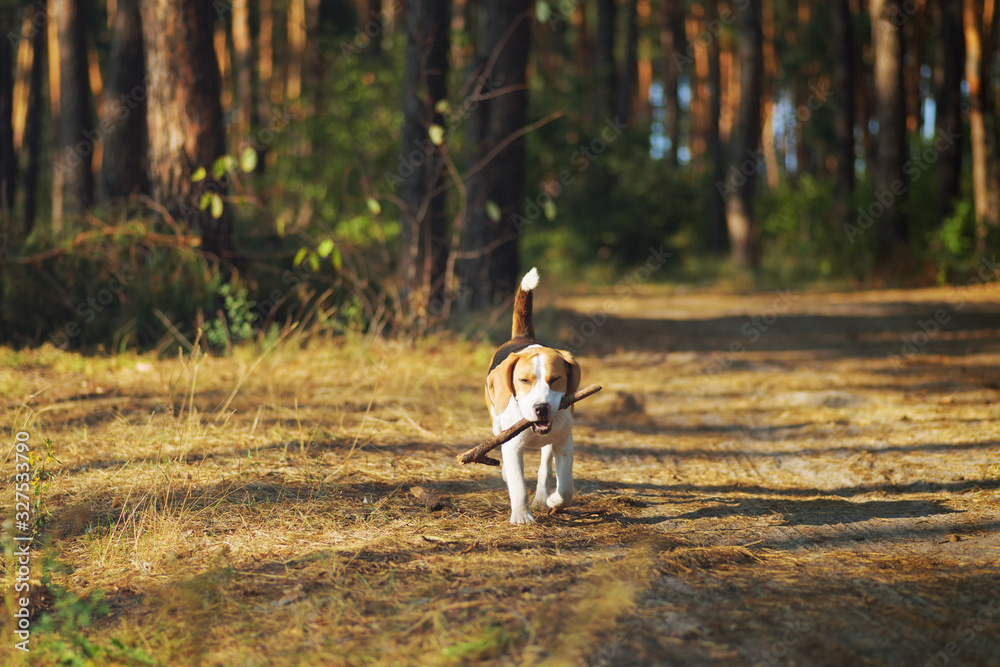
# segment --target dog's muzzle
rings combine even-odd
[[[538,403],[533,406],[533,410],[538,419],[532,423],[532,430],[537,434],[544,435],[550,432],[552,427],[552,422],[550,416],[550,405],[544,403]]]

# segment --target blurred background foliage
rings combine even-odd
[[[59,131],[52,110],[51,78],[43,74],[34,225],[26,225],[23,192],[4,208],[0,339],[17,345],[52,344],[110,351],[130,348],[191,346],[201,338],[218,351],[247,340],[265,345],[294,323],[312,334],[401,334],[414,329],[397,315],[403,307],[398,271],[401,232],[407,223],[395,178],[406,169],[400,156],[406,52],[405,12],[418,11],[421,3],[274,0],[249,3],[249,23],[258,48],[265,19],[272,21],[272,78],[266,91],[258,62],[253,65],[255,107],[268,113],[238,133],[232,1],[212,4],[211,25],[221,78],[221,104],[226,150],[239,163],[247,147],[260,165],[224,176],[221,198],[232,221],[233,255],[222,260],[201,251],[196,226],[169,222],[151,196],[104,199],[53,222],[53,143]],[[523,180],[522,232],[517,240],[522,265],[542,267],[548,284],[611,284],[662,246],[674,256],[654,280],[747,287],[910,285],[963,281],[978,265],[978,256],[997,247],[998,229],[977,219],[967,83],[962,83],[961,175],[958,195],[946,216],[942,212],[933,118],[944,37],[935,37],[943,13],[930,2],[914,2],[917,13],[899,28],[916,43],[917,126],[906,132],[909,159],[936,156],[907,186],[897,208],[906,213],[906,253],[886,263],[881,234],[863,233],[852,239],[844,228],[876,199],[877,107],[868,99],[868,117],[855,120],[855,185],[845,196],[834,179],[835,102],[828,98],[797,121],[794,112],[809,91],[830,88],[831,20],[825,4],[806,0],[760,0],[748,3],[764,20],[764,47],[775,55],[765,66],[763,95],[770,100],[773,162],[760,155],[753,201],[759,262],[748,271],[733,262],[709,223],[720,186],[703,144],[705,100],[695,100],[702,85],[706,10],[735,17],[748,2],[614,2],[614,68],[622,74],[631,64],[640,75],[619,135],[611,112],[597,100],[603,81],[593,65],[601,2],[551,3],[533,4],[526,115],[531,122],[559,110],[563,114],[526,135]],[[446,3],[450,13],[448,94],[441,142],[460,171],[470,167],[468,91],[476,36],[468,27],[469,2]],[[95,82],[111,68],[114,16],[124,3],[78,1],[90,65],[93,110],[105,107]],[[740,120],[733,93],[742,25],[732,19],[713,38],[724,64],[722,109],[726,166],[739,163],[730,143]],[[857,90],[874,98],[872,24],[866,2],[852,3]],[[679,76],[681,160],[664,157],[664,71],[677,53],[682,66]],[[32,62],[24,62],[22,39],[10,39],[14,127]],[[669,5],[681,12],[682,29],[699,47],[668,53],[661,33],[670,29]],[[4,32],[16,35],[38,6],[3,0]],[[990,91],[997,68],[996,40],[987,40],[985,84]],[[292,19],[305,10],[306,51],[295,52]],[[32,156],[23,139],[15,158],[20,190]],[[448,220],[459,220],[465,203],[452,186],[445,206]],[[123,273],[131,277],[108,304],[100,296]],[[302,66],[298,94],[290,94],[292,60]],[[489,314],[460,322],[470,334]],[[374,41],[364,34],[380,10]],[[424,325],[438,326],[446,319],[424,315]],[[991,134],[995,109],[988,108],[984,118]],[[986,38],[997,32],[994,20],[983,29]]]

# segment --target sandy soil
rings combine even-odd
[[[1000,319],[996,290],[947,289],[826,295],[683,296],[634,298],[620,304],[579,351],[594,349],[615,379],[609,388],[618,396],[581,408],[579,457],[600,462],[584,487],[598,491],[616,490],[642,502],[624,521],[705,548],[746,548],[742,562],[680,564],[650,579],[627,625],[602,646],[593,663],[619,664],[997,665],[1000,661]],[[608,303],[592,296],[571,302],[591,319]]]

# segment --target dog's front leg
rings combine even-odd
[[[503,475],[508,487],[511,505],[511,511],[510,524],[521,524],[534,522],[534,518],[529,509],[527,502],[527,495],[524,477],[523,451],[524,445],[523,438],[516,437],[502,445]]]
[[[534,504],[544,509],[551,485],[553,456],[553,445],[546,445],[541,448],[541,457],[538,474]]]
[[[571,504],[575,492],[575,488],[572,474],[573,456],[573,438],[571,434],[563,443],[554,446],[554,452],[556,483],[556,491],[547,498],[545,502],[549,508],[565,508]]]

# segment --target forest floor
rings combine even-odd
[[[87,655],[97,664],[295,665],[497,664],[622,665],[1000,665],[1000,286],[843,293],[726,293],[655,286],[557,297],[542,286],[535,299],[539,337],[574,342],[585,384],[601,383],[605,390],[576,406],[576,504],[559,513],[536,512],[533,526],[510,526],[507,492],[496,468],[457,464],[454,456],[491,434],[481,387],[492,347],[438,338],[410,345],[324,341],[216,358],[189,355],[85,357],[45,348],[21,352],[0,349],[0,391],[7,444],[2,458],[3,506],[14,509],[15,432],[29,432],[41,528],[32,555],[32,653],[13,650],[13,559],[7,551],[2,661],[20,656],[35,666]],[[445,508],[431,513],[409,493],[418,484],[441,496]]]

